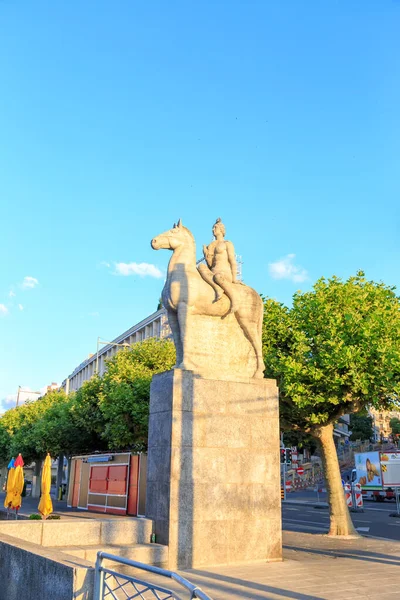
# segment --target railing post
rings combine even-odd
[[[104,590],[104,572],[102,569],[102,557],[101,552],[98,552],[97,559],[95,564],[94,583],[94,591],[93,600],[103,600]]]

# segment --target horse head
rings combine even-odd
[[[163,249],[176,250],[180,246],[186,243],[189,237],[194,243],[194,239],[192,234],[182,223],[180,218],[178,223],[174,225],[171,229],[164,232],[158,235],[151,240],[151,245],[154,250]]]

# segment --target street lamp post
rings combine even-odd
[[[105,345],[116,346],[128,348],[131,346],[126,342],[122,344],[107,341],[103,340],[99,337],[97,339],[96,364],[96,368],[95,371],[97,375],[99,372],[99,353],[100,345]]]

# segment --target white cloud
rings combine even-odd
[[[0,400],[0,414],[4,413],[7,410],[13,407],[15,407],[16,403],[17,394],[11,394],[4,397]]]
[[[145,263],[137,263],[133,262],[129,263],[121,263],[115,263],[115,273],[122,276],[139,275],[140,277],[144,277],[148,276],[156,278],[162,278],[163,274],[161,270],[153,264]]]
[[[15,297],[16,295],[14,291],[12,290],[10,290],[9,295],[9,297]]]
[[[5,411],[16,406],[17,396],[18,394],[18,401],[19,405],[23,404],[29,400],[34,400],[39,398],[39,394],[34,393],[29,387],[23,387],[19,392],[19,394],[15,393],[16,394],[10,394],[3,398],[0,403],[1,409]]]
[[[304,268],[293,263],[296,254],[288,254],[287,256],[275,262],[269,263],[268,267],[270,276],[275,279],[288,279],[294,282],[302,282],[308,279],[308,273]]]
[[[0,315],[4,315],[8,314],[8,309],[4,304],[0,304]]]
[[[23,281],[22,284],[22,288],[27,289],[32,289],[38,285],[39,283],[37,279],[33,277],[29,276],[25,276]]]
[[[17,396],[18,395],[18,402],[19,405],[23,404],[29,400],[36,400],[45,395],[47,391],[47,385],[35,391],[28,387],[22,386],[19,392],[19,394],[16,393],[7,395],[0,400],[0,415],[11,408],[13,408],[16,406]],[[55,386],[60,388],[60,384],[56,383]]]
[[[111,264],[109,262],[105,261],[101,261],[100,264],[100,266],[105,266],[103,267],[110,268],[111,266]]]
[[[23,312],[24,308],[22,304],[18,304],[18,307],[21,312],[22,310]]]
[[[100,313],[96,311],[92,311],[94,312],[89,312],[88,315],[92,317],[99,317],[100,315]]]

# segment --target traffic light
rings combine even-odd
[[[291,448],[281,448],[280,453],[281,451],[281,464],[291,465],[292,463],[292,452]]]

